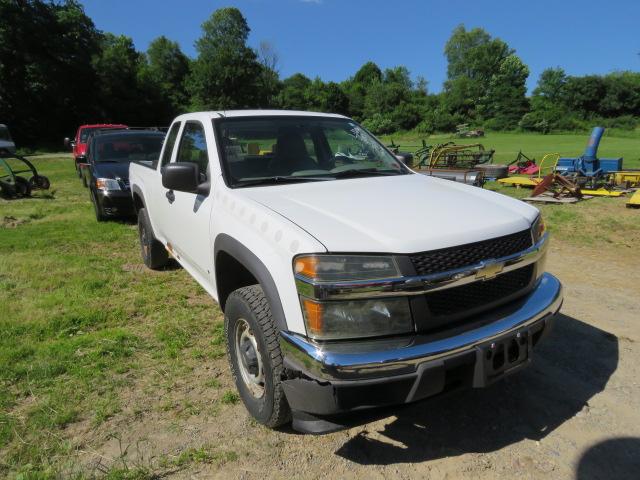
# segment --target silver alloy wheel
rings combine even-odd
[[[249,324],[246,320],[239,318],[236,323],[235,334],[235,349],[238,367],[243,381],[254,398],[260,398],[264,395],[265,387],[265,381],[263,365],[260,351],[258,347],[257,340],[252,331]]]

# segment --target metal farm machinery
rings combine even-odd
[[[423,146],[415,154],[418,160],[415,166],[418,172],[423,174],[456,181],[476,186],[482,186],[487,178],[493,177],[496,169],[501,166],[491,165],[495,150],[485,150],[484,146],[478,143],[466,145],[462,145],[451,142],[440,144],[432,147],[423,142]],[[506,176],[506,166],[503,172]]]
[[[6,198],[30,196],[32,190],[39,189],[49,189],[50,183],[48,178],[38,173],[34,165],[26,158],[17,154],[15,145],[5,125],[0,125],[0,194]],[[28,179],[20,174],[28,174]]]

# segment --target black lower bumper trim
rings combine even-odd
[[[421,363],[414,373],[367,380],[321,381],[310,377],[303,372],[292,370],[290,365],[285,365],[293,378],[283,380],[283,387],[288,401],[294,414],[293,428],[307,433],[327,433],[344,427],[350,422],[339,418],[347,413],[411,403],[462,388],[483,387],[525,366],[530,358],[530,351],[551,327],[553,316],[550,315],[528,327],[526,331],[527,347],[517,359],[521,361],[505,362],[503,367],[492,365],[492,369],[486,369],[482,361],[486,358],[484,349],[472,349],[447,357]],[[503,344],[509,345],[511,341],[510,337],[492,343],[499,346]]]

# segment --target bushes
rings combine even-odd
[[[366,118],[363,122],[363,126],[370,131],[375,134],[380,134],[391,133],[398,130],[397,126],[392,120],[388,114],[375,113],[371,118]]]
[[[625,115],[617,117],[605,119],[601,119],[598,123],[602,126],[609,128],[617,128],[623,130],[634,130],[638,126],[639,122],[638,118],[634,117],[630,115]]]

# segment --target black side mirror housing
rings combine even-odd
[[[162,172],[162,183],[163,187],[172,190],[190,193],[202,193],[199,178],[199,168],[197,164],[190,162],[176,162],[170,163],[163,167]]]

